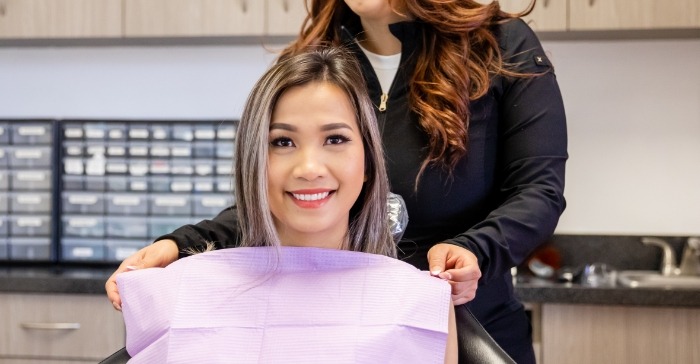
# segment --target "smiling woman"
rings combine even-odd
[[[274,65],[258,82],[249,97],[238,128],[234,158],[237,212],[241,230],[238,248],[206,252],[181,259],[164,268],[139,269],[117,275],[127,335],[127,349],[134,363],[198,362],[219,363],[299,362],[310,363],[457,363],[457,333],[449,283],[396,259],[396,246],[390,232],[387,209],[388,182],[376,120],[357,62],[340,48],[309,49]]]
[[[279,245],[329,247],[396,257],[396,246],[386,226],[386,197],[389,190],[382,148],[374,114],[359,67],[344,51],[334,48],[282,61],[263,76],[249,97],[238,128],[235,155],[235,189],[237,193],[237,212],[239,221],[247,221],[241,227],[241,246],[275,246]]]

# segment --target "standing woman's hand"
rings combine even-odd
[[[115,272],[110,276],[105,285],[108,298],[117,310],[121,310],[121,301],[116,281],[116,276],[120,273],[136,269],[159,267],[164,267],[177,260],[179,251],[176,243],[172,240],[167,239],[158,241],[141,249],[132,255],[128,257],[123,261]]]
[[[440,278],[448,280],[452,287],[452,299],[454,305],[460,305],[469,302],[475,298],[478,285],[478,281],[481,277],[481,273],[476,256],[468,250],[462,247],[452,244],[440,243],[433,246],[428,252],[428,260],[431,274]]]

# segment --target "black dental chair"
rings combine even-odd
[[[458,335],[458,355],[460,364],[513,364],[515,363],[501,347],[497,344],[476,319],[465,305],[455,306],[455,311]],[[124,347],[107,358],[100,362],[100,364],[125,364],[131,358]]]

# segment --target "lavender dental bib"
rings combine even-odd
[[[283,247],[280,254],[270,248],[235,248],[203,253],[177,261],[166,268],[145,269],[120,274],[117,278],[127,333],[126,346],[133,363],[401,363],[443,363],[447,338],[450,291],[449,284],[398,260],[378,255],[326,249]]]

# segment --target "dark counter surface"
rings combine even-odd
[[[515,293],[523,302],[536,303],[585,304],[683,307],[700,307],[700,290],[684,289],[660,289],[613,287],[605,288],[594,288],[568,283],[559,283],[528,277],[520,277],[515,286]],[[13,266],[0,268],[0,293],[42,293],[65,294],[88,294],[105,295],[104,284],[116,267],[71,267]]]

